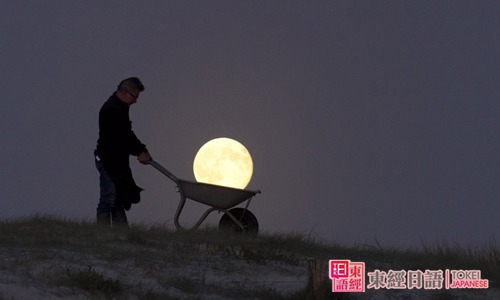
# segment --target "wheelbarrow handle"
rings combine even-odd
[[[150,160],[149,163],[151,165],[166,176],[170,179],[176,183],[178,183],[178,178],[165,168],[157,162],[153,160]]]

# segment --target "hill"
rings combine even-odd
[[[262,234],[256,236],[240,234],[222,233],[212,228],[207,228],[192,232],[176,232],[161,226],[132,226],[128,228],[103,228],[90,222],[65,220],[59,218],[34,216],[29,218],[0,222],[0,300],[15,299],[308,299],[324,297],[344,299],[429,298],[452,299],[458,296],[471,299],[500,297],[497,289],[500,276],[500,257],[498,249],[494,244],[488,249],[468,250],[443,246],[425,247],[418,251],[387,249],[376,247],[345,247],[338,245],[326,245],[301,234],[276,235]],[[422,270],[431,269],[482,270],[482,277],[489,280],[491,288],[480,290],[369,290],[365,293],[331,294],[331,281],[327,278],[323,293],[312,290],[317,278],[312,278],[310,268],[312,260],[346,259],[365,262],[367,271],[379,270]]]

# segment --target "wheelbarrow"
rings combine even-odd
[[[237,232],[244,232],[253,234],[257,234],[259,229],[257,220],[253,213],[248,210],[251,200],[257,193],[261,193],[260,189],[256,191],[251,190],[239,189],[204,183],[180,179],[178,178],[157,162],[152,160],[149,164],[173,181],[177,186],[180,197],[180,201],[177,208],[174,219],[174,223],[177,230],[196,230],[208,216],[212,212],[216,211],[224,213],[219,222],[219,230]],[[211,207],[205,211],[200,218],[192,227],[188,228],[183,227],[179,222],[179,218],[186,202],[186,198]],[[245,207],[234,207],[246,201]]]

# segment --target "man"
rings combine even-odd
[[[152,159],[145,146],[136,136],[132,130],[131,122],[129,116],[129,109],[131,105],[137,102],[140,92],[144,91],[144,86],[138,78],[132,77],[121,81],[113,95],[105,102],[99,112],[99,137],[95,154],[95,162],[100,175],[100,197],[97,209],[97,223],[107,225],[128,225],[125,210],[129,210],[132,204],[140,202],[140,193],[142,189],[135,184],[129,164],[129,155],[137,156],[138,162],[147,165]]]

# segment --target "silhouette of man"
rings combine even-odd
[[[95,153],[95,163],[100,175],[100,196],[97,208],[97,223],[107,225],[128,225],[127,217],[125,211],[130,209],[131,205],[139,202],[142,189],[135,184],[129,164],[129,155],[136,156],[139,162],[147,165],[152,159],[146,147],[136,136],[132,129],[129,113],[130,106],[137,102],[140,92],[144,91],[144,86],[138,78],[132,77],[121,81],[116,90],[103,105],[99,112],[99,136]]]

